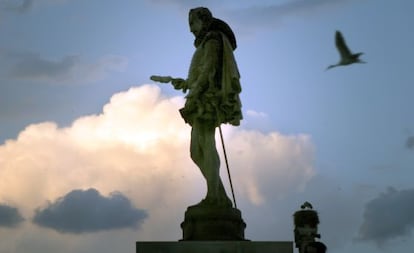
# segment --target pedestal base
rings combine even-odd
[[[136,253],[293,253],[293,242],[262,242],[240,241],[182,241],[178,242],[136,242]]]
[[[237,209],[230,207],[222,208],[212,207],[200,205],[201,206],[195,206],[189,207],[185,213],[185,217],[184,222],[181,223],[181,227],[183,231],[183,237],[182,241],[241,241],[245,240],[244,235],[245,224],[241,217],[241,212]]]

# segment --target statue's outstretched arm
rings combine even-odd
[[[180,89],[184,91],[182,92],[186,92],[187,90],[188,89],[186,80],[185,80],[181,78],[173,78],[170,76],[161,76],[153,75],[149,78],[152,80],[156,82],[165,83],[171,83],[175,89],[180,90]]]

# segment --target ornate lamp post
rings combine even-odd
[[[300,253],[310,253],[311,251],[317,253],[322,253],[326,251],[326,247],[323,243],[315,241],[315,238],[321,238],[320,234],[318,234],[318,230],[319,218],[317,213],[309,202],[306,202],[301,206],[301,210],[296,211],[293,216],[294,216],[294,226],[295,224],[294,233],[295,245],[298,249]]]

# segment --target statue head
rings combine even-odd
[[[219,31],[223,33],[231,43],[233,50],[237,48],[235,36],[232,30],[228,24],[221,20],[214,17],[208,8],[204,7],[197,7],[189,11],[189,23],[191,32],[195,35],[196,39],[195,40],[195,46],[199,45],[206,34],[211,31]]]
[[[197,37],[203,36],[207,32],[210,25],[213,19],[213,18],[212,14],[208,8],[203,7],[199,7],[197,8],[191,9],[189,13],[189,24],[191,32]]]

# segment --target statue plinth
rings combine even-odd
[[[136,253],[293,253],[293,243],[290,241],[279,241],[275,242],[269,241],[261,241],[257,242],[247,241],[182,241],[176,242],[155,241],[151,242],[136,242]]]
[[[246,225],[242,219],[240,210],[230,207],[220,207],[204,205],[195,205],[187,208],[184,221],[180,224],[183,231],[183,239],[180,241],[245,241],[244,232]]]

